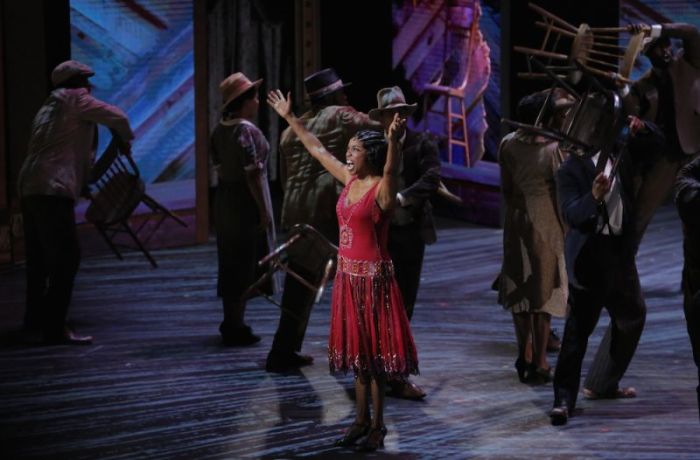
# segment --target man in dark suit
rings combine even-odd
[[[681,169],[676,186],[676,204],[683,224],[684,236],[684,262],[682,283],[684,295],[684,311],[695,363],[698,370],[698,376],[700,381],[700,159],[699,157]],[[700,384],[697,388],[698,398],[698,405],[700,410]]]
[[[411,320],[419,288],[425,245],[436,242],[436,234],[432,214],[432,207],[429,200],[438,189],[440,182],[440,164],[437,145],[428,134],[407,130],[405,136],[401,141],[402,151],[402,162],[400,168],[400,192],[396,195],[399,202],[392,219],[388,244],[394,267],[396,279],[402,294],[407,316]],[[367,113],[371,119],[379,121],[386,130],[391,123],[396,112],[402,117],[410,116],[416,109],[416,104],[407,104],[402,91],[398,86],[380,89],[377,94],[378,107]],[[414,383],[407,379],[390,382],[390,395],[407,399],[422,399],[426,394]]]
[[[629,159],[623,157],[620,170],[613,175],[611,160],[598,164],[598,154],[591,159],[572,155],[562,165],[557,174],[557,185],[562,216],[569,228],[565,241],[565,251],[569,281],[569,298],[570,310],[566,323],[554,379],[554,406],[550,414],[552,425],[564,425],[575,408],[580,382],[581,368],[589,337],[596,325],[602,308],[606,308],[611,318],[612,336],[610,358],[601,373],[603,397],[634,397],[634,388],[619,388],[619,382],[631,361],[644,325],[646,309],[642,296],[635,260],[635,219],[632,198],[632,185]],[[636,118],[631,125],[631,131],[636,132],[641,124]]]
[[[626,103],[629,111],[643,120],[644,125],[640,130],[653,131],[653,141],[641,143],[645,152],[630,148],[638,168],[634,179],[636,197],[634,201],[636,219],[635,226],[638,246],[648,225],[659,206],[666,200],[674,185],[679,170],[700,152],[700,60],[700,34],[695,26],[681,23],[670,23],[655,26],[632,25],[629,30],[634,33],[644,29],[651,29],[651,40],[643,51],[652,64],[652,69],[634,83]],[[608,365],[611,345],[611,330],[608,328],[589,371],[584,386],[584,396],[590,399],[598,399],[604,390],[605,378],[602,373]],[[671,38],[682,39],[683,49],[674,54]]]

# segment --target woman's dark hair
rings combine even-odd
[[[375,173],[380,174],[383,170],[386,160],[388,147],[384,133],[376,130],[361,130],[355,134],[354,138],[360,141],[367,154],[367,158],[368,162]]]
[[[535,122],[543,106],[547,104],[540,120],[542,124],[546,126],[549,120],[552,116],[554,112],[554,101],[552,97],[548,102],[547,99],[548,91],[543,92],[539,92],[527,95],[519,101],[516,111],[517,120],[522,123],[533,125]]]
[[[223,110],[223,113],[225,117],[239,112],[246,101],[253,99],[256,94],[258,89],[257,86],[253,86],[247,90],[227,104]]]

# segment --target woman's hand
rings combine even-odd
[[[279,89],[276,90],[272,90],[268,93],[267,98],[267,102],[281,117],[286,119],[292,115],[291,104],[291,92],[287,93],[286,99],[284,95]]]
[[[400,117],[398,113],[395,113],[392,122],[387,131],[387,136],[390,141],[397,142],[401,139],[405,131],[406,123],[406,119]]]

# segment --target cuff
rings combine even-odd
[[[629,84],[625,84],[619,91],[619,96],[622,98],[626,97],[630,92],[630,86]]]
[[[398,200],[401,207],[407,206],[406,205],[406,199],[400,192],[398,193],[397,194],[397,200]]]
[[[655,24],[651,26],[651,31],[650,38],[654,39],[660,37],[662,32],[662,25],[660,24]]]

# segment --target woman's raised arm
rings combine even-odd
[[[388,145],[387,156],[377,193],[377,201],[382,210],[386,211],[394,208],[397,202],[399,165],[402,160],[402,153],[400,149],[399,142],[405,131],[406,119],[402,118],[396,113],[392,122],[387,131],[387,139]]]

